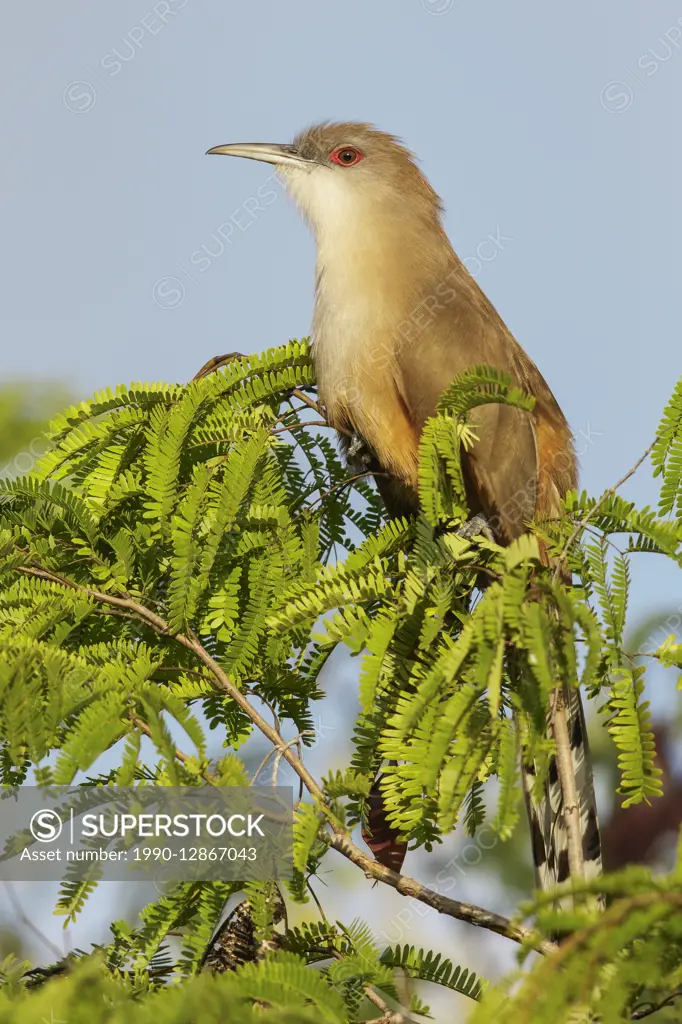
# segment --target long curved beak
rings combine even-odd
[[[247,158],[276,165],[294,166],[298,167],[309,166],[316,162],[303,157],[292,145],[263,143],[235,143],[217,146],[208,150],[206,155],[216,154]]]

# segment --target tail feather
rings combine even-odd
[[[384,866],[400,874],[407,849],[407,845],[404,838],[399,831],[392,826],[388,819],[381,789],[383,775],[381,770],[375,778],[371,788],[368,800],[369,809],[367,823],[362,829],[362,836],[377,861]]]
[[[531,840],[537,887],[543,891],[550,891],[570,877],[567,834],[563,811],[563,796],[554,755],[550,761],[544,792],[540,795],[534,792],[536,771],[534,763],[523,764],[524,791],[531,834]],[[592,770],[584,712],[579,691],[571,687],[564,687],[572,759],[579,805],[585,880],[592,880],[600,875],[602,868],[601,845]],[[566,908],[568,901],[564,900],[559,903]]]

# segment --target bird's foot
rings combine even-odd
[[[362,436],[355,431],[350,438],[346,452],[348,463],[362,472],[370,468],[373,458],[373,453]]]
[[[490,542],[494,542],[494,536],[486,517],[482,514],[478,514],[459,528],[455,533],[465,539],[469,540],[477,536],[481,535]]]
[[[234,360],[246,358],[244,354],[236,352],[213,357],[204,364],[200,370],[196,373],[192,379],[196,380],[204,378],[221,368],[223,366]]]
[[[366,445],[362,436],[355,432],[351,437],[348,447],[347,453],[349,458],[353,459],[366,449]]]

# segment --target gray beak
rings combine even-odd
[[[292,145],[263,143],[236,143],[217,146],[208,150],[206,155],[215,154],[246,158],[277,165],[300,167],[309,167],[316,162],[303,157]]]

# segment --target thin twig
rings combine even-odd
[[[276,778],[276,774],[278,769],[279,761],[282,755],[276,748],[271,748],[266,754],[261,761],[252,778],[252,784],[255,783],[259,775],[263,770],[272,756],[276,754],[278,759],[274,768],[272,778]],[[299,742],[302,736],[315,734],[311,731],[305,731],[297,736],[286,745],[290,746],[296,744],[300,756],[300,746]],[[273,782],[270,784],[274,785],[277,783]]]
[[[380,1019],[388,1024],[413,1024],[410,1017],[405,1016],[401,1011],[393,1011],[379,994],[369,986],[365,991],[365,995],[368,1000],[380,1010],[383,1015]]]
[[[377,471],[366,471],[345,479],[341,481],[328,490],[324,492],[307,507],[312,508],[317,504],[322,502],[333,493],[338,490],[349,485],[358,480],[368,477],[388,477],[389,473]]]
[[[270,759],[275,753],[275,749],[271,748],[265,755],[262,759],[252,777],[251,785],[254,785],[258,778]]]
[[[351,438],[354,436],[354,432],[331,423],[324,407],[321,403],[315,401],[298,388],[292,389],[291,394],[306,404],[310,408],[317,412],[320,416],[324,417],[326,424],[334,429],[339,433]]]
[[[615,494],[618,489],[634,475],[650,454],[654,447],[656,442],[654,441],[626,474],[622,477],[611,487],[605,491],[601,497],[578,524],[570,536],[556,562],[554,573],[555,581],[561,573],[562,566],[574,542],[588,523],[607,499]]]
[[[309,421],[299,421],[270,431],[271,436],[293,431],[298,429],[317,426],[328,427],[330,426],[326,420],[313,420]]]
[[[288,407],[284,411],[279,413],[272,421],[273,424],[280,423],[285,424],[291,417],[294,422],[299,422],[299,415],[306,407],[302,405],[296,406],[288,398],[286,399]]]
[[[312,897],[316,905],[322,919],[326,924],[329,923],[321,903],[311,883],[310,878],[306,879],[306,886]]]
[[[152,732],[149,726],[135,714],[131,713],[129,717],[132,724],[151,739],[152,737]],[[197,763],[197,759],[190,756],[177,747],[174,747],[174,755],[177,760],[186,765],[192,762]],[[218,778],[212,773],[207,770],[201,773],[201,777],[210,785],[218,785]]]
[[[274,726],[275,730],[281,739],[281,725],[280,720],[277,713],[271,703],[263,698],[261,698],[262,701],[271,713],[273,717]]]
[[[371,1019],[363,1024],[395,1024],[396,1017],[390,1011],[389,1014],[384,1014],[380,1017],[370,1018]]]
[[[179,672],[191,676],[195,676],[204,682],[212,683],[211,677],[205,673],[197,670],[188,668],[181,666],[173,666],[159,665],[155,671],[158,673],[163,672]],[[137,618],[136,616],[132,616],[133,618]]]
[[[300,761],[302,762],[301,743],[302,737],[308,733],[304,732],[286,743],[285,747],[280,748],[276,753],[275,760],[273,767],[272,781],[272,785],[277,787],[277,783],[279,768],[284,751],[292,746],[296,746],[297,754]]]
[[[317,402],[300,389],[294,388],[291,393],[294,396],[304,403],[307,406],[317,412],[320,416],[324,417],[326,422],[328,422],[325,411],[321,404]]]
[[[97,614],[104,617],[115,617],[133,620],[133,621],[137,621],[137,617],[132,613],[120,611],[113,609],[98,609]]]
[[[663,999],[659,1002],[654,1004],[649,1002],[640,1004],[639,1006],[634,1008],[631,1018],[633,1021],[643,1019],[657,1012],[662,1009],[673,1005],[676,1000],[682,997],[682,988],[679,988]]]
[[[41,931],[25,913],[22,906],[15,893],[11,883],[4,881],[4,885],[8,898],[12,905],[16,920],[32,931],[37,938],[58,958],[63,958],[64,952],[60,949],[45,935]]]
[[[402,1005],[398,1011],[391,1010],[388,1004],[383,998],[375,989],[368,985],[365,990],[365,997],[375,1006],[381,1011],[382,1015],[379,1019],[387,1024],[416,1024],[403,1011]],[[333,950],[330,955],[335,959],[339,961],[343,961],[343,956],[341,952],[337,950]],[[370,967],[367,957],[363,957]]]

